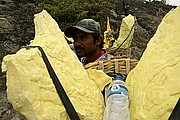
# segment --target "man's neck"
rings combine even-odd
[[[101,51],[103,50],[99,49],[97,50],[95,50],[97,51],[92,54],[86,56],[86,60],[88,63],[96,61],[102,54]],[[103,53],[104,53],[104,52],[103,51]]]

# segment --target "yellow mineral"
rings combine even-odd
[[[111,30],[109,17],[107,17],[107,29],[104,33],[104,46],[103,44],[104,49],[106,49],[110,47],[112,47],[114,38],[113,37],[113,31]]]
[[[130,102],[131,100],[130,106],[131,120],[167,120],[175,106],[180,96],[180,33],[180,21],[179,23],[180,15],[180,6],[175,9],[170,11],[163,19],[156,32],[154,36],[150,41],[147,46],[147,48],[137,66],[129,73],[127,77],[126,84],[129,88]]]
[[[62,84],[64,88],[79,116],[83,120],[100,120],[103,118],[104,106],[104,100],[101,91],[107,83],[108,84],[112,79],[101,71],[91,70],[86,71],[83,66],[79,61],[77,57],[68,45],[66,40],[65,40],[63,32],[60,30],[58,25],[52,17],[44,10],[40,13],[35,15],[35,38],[31,41],[30,46],[41,46],[45,52],[57,76]],[[21,48],[16,54],[10,55],[5,56],[3,60],[2,67],[3,71],[6,71],[7,75],[7,91],[8,99],[12,104],[15,109],[25,115],[27,119],[32,120],[65,120],[69,119],[68,115],[58,95],[44,63],[40,52],[37,48],[33,48],[29,49]]]
[[[117,47],[121,45],[121,48],[129,48],[131,44],[131,42],[133,38],[134,30],[134,26],[135,20],[134,15],[133,17],[130,13],[128,16],[122,19],[122,22],[119,33],[119,36],[115,42],[114,41],[113,47]]]

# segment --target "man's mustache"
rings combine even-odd
[[[76,49],[74,50],[86,50],[82,47],[80,46],[78,46],[74,48]]]

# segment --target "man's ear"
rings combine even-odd
[[[96,40],[96,45],[100,45],[103,39],[102,40],[102,36],[99,36],[99,39]]]

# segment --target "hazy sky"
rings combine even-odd
[[[172,5],[180,6],[180,0],[166,0],[167,4]],[[148,1],[154,1],[152,0],[145,0]],[[156,1],[160,1],[162,0],[158,0]]]
[[[169,3],[171,5],[173,5],[180,6],[180,0],[166,0],[168,4]]]

